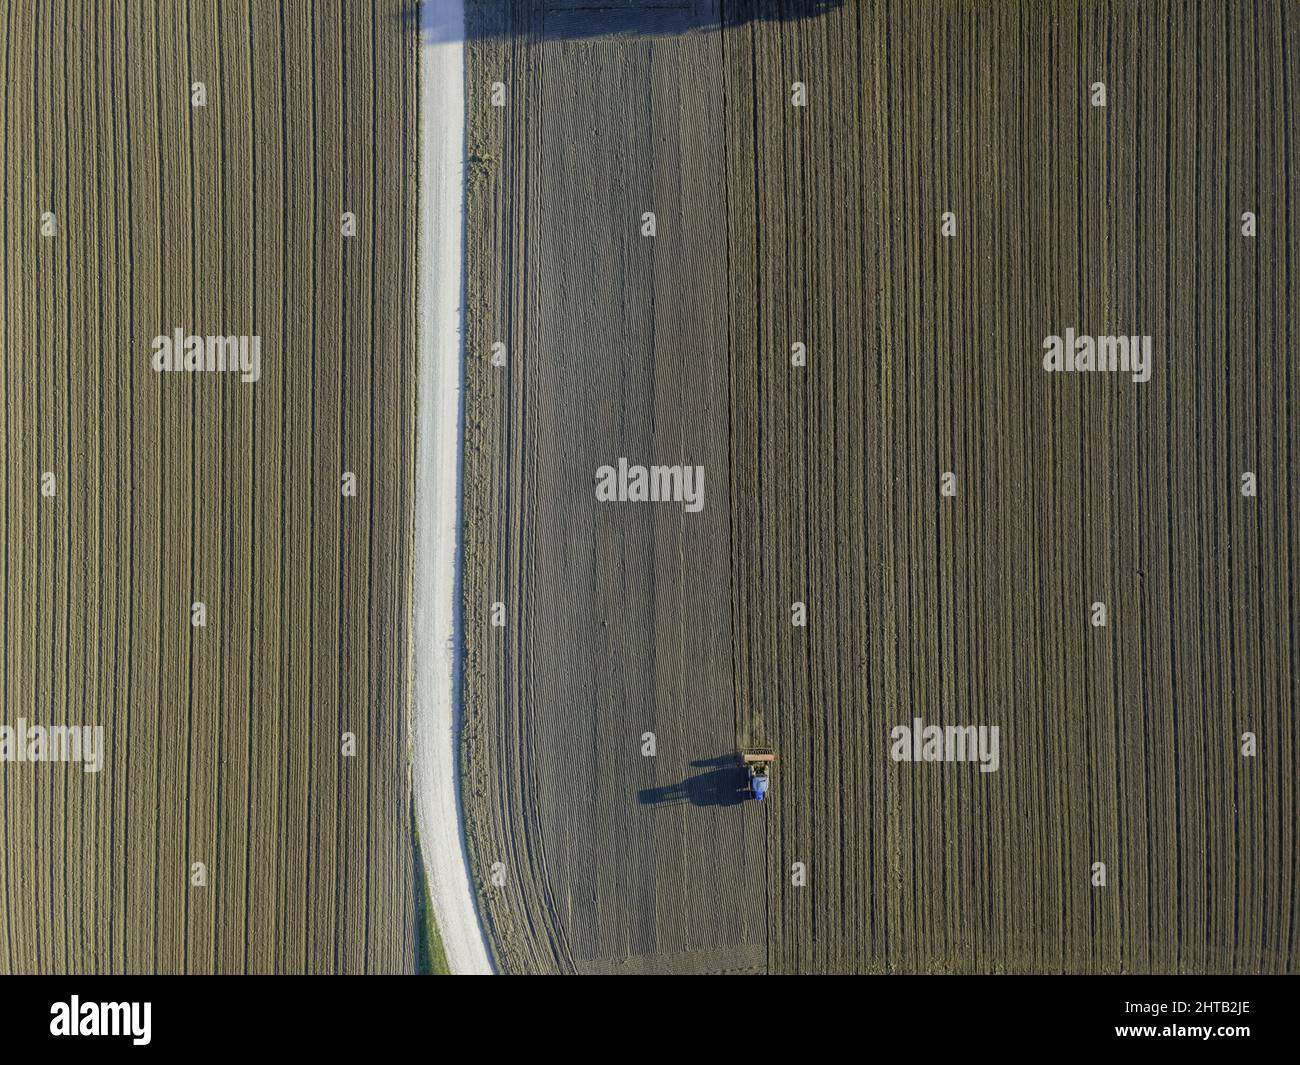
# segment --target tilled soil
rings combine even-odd
[[[717,38],[584,48],[559,39],[535,44],[494,35],[469,47],[466,78],[471,100],[503,78],[511,92],[507,107],[472,111],[467,345],[466,566],[467,781],[473,862],[485,885],[495,947],[509,970],[621,968],[709,951],[763,965],[763,812],[742,804],[741,773],[716,761],[734,752],[726,336],[725,273],[717,262],[726,245],[719,95],[705,102],[713,121],[658,123],[694,105],[682,95],[692,69],[705,61],[721,71]],[[705,510],[594,504],[593,472],[624,455],[632,461],[705,465]],[[657,211],[658,238],[639,236],[641,211]],[[496,339],[508,346],[507,367],[492,367],[489,350]],[[492,603],[504,603],[505,627],[491,626]]]
[[[509,971],[1295,971],[1297,944],[1297,554],[1293,361],[1300,169],[1294,166],[1300,8],[1293,4],[735,4],[587,11],[523,0],[477,7],[466,59],[471,168],[467,249],[466,772],[473,863],[497,960]],[[706,467],[706,508],[595,501],[595,469],[620,458]],[[1044,338],[1065,333],[1151,336],[1152,374],[1045,372]],[[895,761],[892,728],[922,724],[998,726],[1001,764]],[[726,753],[763,742],[778,751],[770,802],[732,804]],[[505,369],[489,362],[495,340],[509,347]],[[657,235],[641,236],[642,212],[656,212]],[[642,756],[641,733],[653,731],[658,754]]]
[[[416,39],[397,4],[26,2],[0,2],[0,112],[3,116],[4,294],[0,365],[0,505],[3,509],[3,720],[102,725],[108,756],[98,775],[71,765],[0,765],[0,972],[410,971],[415,965],[415,915],[406,703],[409,500],[412,450]],[[228,373],[159,373],[151,369],[151,339],[179,328],[194,334],[261,335],[261,379],[250,386]],[[356,213],[356,237],[342,236],[341,212]],[[206,625],[191,627],[193,602],[206,605]],[[57,215],[57,234],[41,236],[43,213]],[[342,472],[356,474],[356,496],[342,495]],[[55,494],[42,496],[42,472],[55,474]],[[204,82],[206,106],[194,106],[192,83]],[[197,862],[206,866],[206,887],[191,886]],[[355,757],[343,756],[344,732],[355,735]]]

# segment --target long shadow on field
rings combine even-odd
[[[789,22],[815,17],[842,6],[845,0],[548,0],[536,0],[530,5],[514,5],[495,0],[465,0],[463,23],[459,16],[459,5],[438,0],[407,0],[401,15],[405,30],[418,33],[426,44],[479,39],[516,38],[530,41],[628,36],[635,37],[668,35],[759,22]]]
[[[692,767],[705,767],[707,771],[699,773],[676,784],[642,790],[637,794],[641,805],[666,806],[685,804],[701,807],[730,806],[744,802],[749,793],[748,774],[744,767],[738,764],[734,755],[726,755],[713,759],[693,762]]]

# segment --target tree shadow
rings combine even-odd
[[[788,22],[814,18],[842,6],[845,0],[538,0],[525,10],[493,0],[464,0],[463,5],[457,0],[407,0],[400,14],[405,31],[419,34],[426,44],[485,39],[576,40],[609,37],[653,37],[738,26],[758,22]]]
[[[678,783],[656,788],[644,789],[638,793],[639,804],[651,806],[672,806],[686,804],[698,807],[723,807],[737,805],[745,801],[749,795],[748,773],[732,754],[705,761],[692,762],[692,767],[705,767],[706,771],[698,773]]]

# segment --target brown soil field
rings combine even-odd
[[[1298,966],[1297,599],[1300,577],[1293,350],[1299,332],[1300,168],[1293,164],[1300,93],[1300,5],[1194,3],[702,2],[675,8],[520,1],[469,4],[465,531],[465,771],[470,851],[491,944],[504,971],[1031,972],[1295,972]],[[596,468],[627,461],[705,466],[705,508],[596,501]],[[1152,337],[1152,375],[1044,372],[1044,338],[1066,333]],[[890,730],[912,723],[998,726],[1001,766],[895,761]],[[738,802],[726,755],[747,744],[772,744],[778,756],[768,803]],[[494,342],[508,345],[504,369],[489,361]]]
[[[103,726],[106,761],[98,774],[73,765],[0,764],[0,972],[404,972],[416,967],[415,897],[406,703],[408,568],[413,421],[416,44],[397,2],[168,0],[155,3],[0,0],[4,300],[0,336],[0,526],[3,530],[3,721]],[[174,333],[261,336],[260,380],[250,386],[231,373],[154,372],[151,339]],[[205,863],[207,886],[190,886],[194,862]],[[342,235],[342,212],[356,213],[355,237]],[[344,471],[356,474],[356,495],[341,493]],[[194,602],[206,605],[206,625],[191,625]],[[343,756],[344,733],[355,734],[355,756]],[[42,495],[43,473],[53,472],[54,495]]]
[[[720,793],[735,773],[708,763],[735,750],[728,463],[726,276],[717,263],[726,245],[721,96],[705,97],[699,121],[679,122],[682,86],[701,67],[722,71],[716,37],[588,46],[484,29],[472,32],[466,59],[471,163],[467,268],[465,524],[466,782],[471,861],[487,890],[485,911],[500,964],[508,971],[765,968],[763,812]],[[593,471],[619,459],[703,463],[712,474],[705,510],[595,506]],[[474,106],[495,80],[509,87],[506,108]],[[656,210],[660,235],[651,242],[638,235],[643,210]],[[480,357],[499,339],[509,346],[506,369]],[[506,604],[505,628],[489,624],[493,601]],[[647,732],[655,733],[657,756],[640,753]],[[639,794],[677,788],[646,804]],[[655,128],[660,114],[673,116],[664,134]],[[505,884],[490,883],[496,862]]]

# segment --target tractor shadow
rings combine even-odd
[[[644,789],[637,793],[641,805],[658,807],[688,804],[697,807],[727,807],[743,803],[750,796],[748,773],[735,754],[690,763],[693,767],[705,770],[678,783],[656,788]]]

